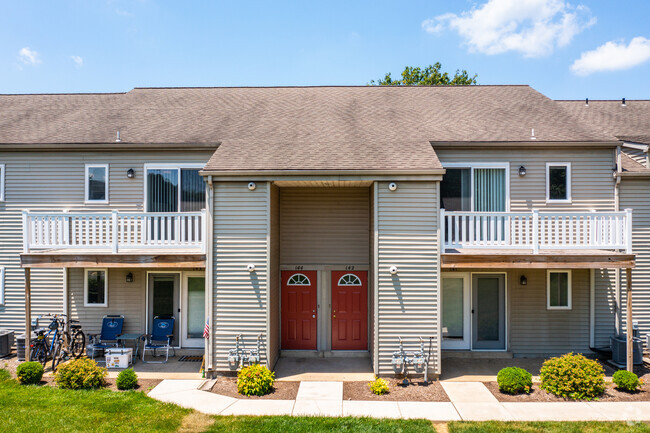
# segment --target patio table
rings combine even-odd
[[[126,333],[120,335],[117,339],[118,343],[125,347],[125,343],[128,341],[132,342],[134,350],[133,363],[135,364],[138,358],[139,349],[139,345],[138,341],[144,336],[144,334],[138,333]]]

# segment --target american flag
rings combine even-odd
[[[206,323],[204,329],[203,336],[205,339],[209,338],[210,329],[209,326],[209,318],[206,318]]]

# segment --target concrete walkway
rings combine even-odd
[[[438,422],[463,420],[480,421],[492,420],[507,421],[650,421],[650,402],[552,402],[500,403],[481,382],[442,382],[443,387],[452,402],[404,402],[343,400],[343,382],[301,382],[296,400],[264,400],[238,399],[198,390],[203,380],[164,380],[149,393],[150,397],[212,415],[259,415],[328,416],[351,416],[383,418],[422,418]]]

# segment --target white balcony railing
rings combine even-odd
[[[105,213],[81,212],[66,212],[52,213],[23,211],[23,249],[25,253],[47,249],[108,250],[113,253],[128,250],[191,249],[205,251],[205,242],[206,224],[205,212],[162,213],[110,212]]]
[[[555,250],[599,249],[624,250],[628,253],[632,253],[632,209],[627,209],[623,212],[541,212],[537,210],[530,212],[446,212],[443,208],[440,212],[444,249],[475,248],[508,249],[531,249],[536,255],[540,249]]]

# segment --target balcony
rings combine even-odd
[[[447,212],[441,209],[441,222],[443,267],[452,268],[492,265],[494,267],[518,264],[514,267],[554,267],[569,266],[587,268],[596,265],[600,267],[633,267],[634,257],[632,253],[632,212],[630,208],[622,212],[543,212],[536,210],[529,212]]]
[[[205,211],[177,213],[143,213],[114,211],[101,213],[89,212],[65,212],[53,213],[23,211],[23,254],[42,253],[56,251],[70,253],[123,254],[171,254],[204,254],[206,247],[205,236],[207,232]]]

